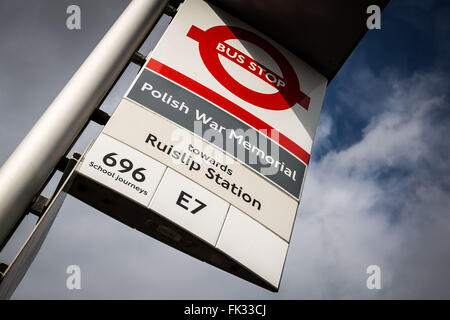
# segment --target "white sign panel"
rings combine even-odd
[[[185,0],[173,20],[85,159],[80,173],[147,207],[148,212],[156,214],[176,228],[180,228],[209,248],[200,251],[201,259],[206,261],[273,290],[278,289],[304,180],[327,82],[325,78],[301,60],[259,32],[229,15],[201,0]],[[133,181],[145,174],[145,181]]]
[[[146,206],[148,205],[164,173],[166,166],[114,139],[102,133],[97,139],[87,154],[84,160],[79,172],[96,180],[114,190]]]
[[[150,206],[151,209],[170,219],[175,223],[186,229],[208,242],[212,245],[215,246],[229,208],[229,204],[214,194],[210,192],[191,180],[172,170],[169,168]]]
[[[189,132],[166,119],[144,108],[124,99],[119,105],[106,126],[103,132],[151,157],[184,175],[208,190],[216,194],[277,234],[285,240],[289,241],[298,204],[296,200],[268,181],[262,176],[242,163],[229,159],[223,150],[206,142],[194,134]],[[124,128],[132,128],[132,130],[124,130]]]
[[[256,223],[247,215],[232,206],[229,211],[218,242],[217,248],[223,251],[271,283],[274,287],[278,287],[282,272],[288,248],[288,244],[260,224]]]

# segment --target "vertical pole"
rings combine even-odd
[[[102,39],[16,149],[0,169],[0,247],[4,244],[36,194],[41,188],[57,164],[60,158],[65,154],[88,121],[91,114],[96,109],[144,38],[155,24],[170,0],[133,0]]]

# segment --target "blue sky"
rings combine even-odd
[[[330,114],[339,126],[334,126],[331,141],[334,148],[343,148],[361,138],[361,131],[375,113],[354,112],[361,104],[375,103],[381,97],[390,93],[391,89],[388,78],[394,76],[398,78],[408,78],[419,72],[439,72],[448,74],[450,46],[448,42],[449,28],[448,17],[450,13],[450,5],[444,1],[417,1],[395,0],[390,2],[382,16],[382,29],[369,31],[359,44],[338,74],[328,87],[324,103],[325,114]],[[366,79],[366,81],[378,81],[372,85],[360,86],[354,81],[358,72],[369,72],[376,79]],[[351,91],[352,101],[348,102],[343,99],[341,91]],[[312,155],[320,158],[321,152]],[[374,89],[380,90],[374,93]]]
[[[316,296],[348,297],[369,297],[362,288],[352,293],[350,289],[355,281],[351,274],[358,274],[355,265],[372,261],[384,270],[384,288],[374,295],[379,298],[424,298],[449,296],[449,283],[443,275],[449,266],[448,242],[449,220],[449,166],[450,144],[446,134],[450,125],[448,43],[449,25],[448,20],[449,4],[443,1],[392,1],[382,15],[382,29],[369,31],[328,88],[318,130],[318,135],[313,151],[313,162],[309,171],[297,227],[311,237],[315,236],[320,249],[316,259],[322,260],[325,271],[338,275],[332,280],[326,279],[322,282],[323,288],[333,288],[334,292],[322,292]],[[306,254],[311,248],[302,248]],[[322,233],[313,233],[320,228]]]
[[[380,299],[393,298],[450,298],[450,284],[446,276],[450,267],[450,154],[449,53],[450,3],[445,1],[392,0],[381,16],[381,30],[369,31],[327,89],[315,143],[279,293],[273,294],[176,251],[127,227],[72,198],[67,199],[39,254],[13,298],[207,298],[256,299],[347,298]],[[9,77],[0,77],[0,164],[3,162],[124,8],[127,1],[116,1],[113,7],[109,1],[78,1],[84,17],[83,28],[79,33],[65,30],[65,8],[73,1],[22,1],[4,0],[0,5],[0,38],[9,45],[0,47],[0,73]],[[131,66],[101,108],[112,113],[137,72],[137,67]],[[8,261],[34,225],[35,218],[28,216],[11,244],[0,257]],[[66,267],[72,264],[80,265],[82,272],[82,291],[66,290]],[[366,268],[373,264],[381,266],[382,290],[368,290]],[[91,124],[72,150],[82,151],[102,128]],[[167,23],[166,18],[145,46],[144,52],[149,50]],[[55,179],[45,192],[49,193],[56,183]]]

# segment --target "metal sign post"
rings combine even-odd
[[[112,86],[136,50],[162,13],[169,0],[133,0],[85,61],[28,134],[0,169],[0,245],[4,244],[29,205],[41,188],[59,161],[66,153],[87,122],[89,118]]]

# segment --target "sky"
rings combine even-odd
[[[450,265],[450,149],[449,58],[450,4],[446,1],[392,0],[381,15],[381,29],[369,31],[327,88],[305,184],[279,291],[272,293],[188,256],[128,227],[68,196],[41,250],[12,298],[17,299],[386,299],[450,298],[450,281],[447,276]],[[126,6],[128,1],[0,0],[0,164],[4,163],[10,154]],[[130,65],[101,108],[111,114],[138,71],[138,67]],[[0,256],[0,260],[10,261],[36,222],[36,218],[29,214]],[[68,30],[65,25],[66,9],[71,4],[79,4],[82,15],[81,30]],[[67,266],[76,264],[81,267],[81,290],[66,289]],[[379,265],[381,272],[381,290],[369,290],[366,285],[368,265]],[[91,123],[72,150],[82,151],[101,130],[100,126]],[[170,19],[164,16],[141,50],[146,53],[153,47]],[[56,186],[58,174],[43,193],[48,196]]]

